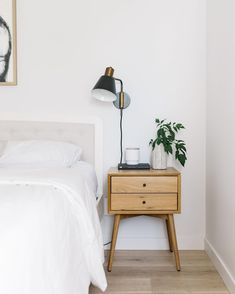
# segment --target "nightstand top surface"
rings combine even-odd
[[[148,170],[118,170],[118,168],[116,167],[111,167],[109,170],[108,174],[110,175],[117,176],[127,176],[131,175],[136,176],[176,176],[180,174],[180,172],[174,168],[172,167],[168,167],[167,169],[163,170],[156,170],[152,169]]]

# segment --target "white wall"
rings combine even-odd
[[[104,123],[104,172],[105,176],[109,167],[117,164],[119,157],[119,131],[118,127],[119,113],[112,105],[91,100],[90,91],[97,79],[103,72],[106,66],[113,66],[116,70],[116,76],[123,79],[126,91],[130,94],[132,101],[131,105],[124,113],[125,146],[137,146],[141,148],[142,161],[148,161],[150,152],[148,142],[154,132],[154,118],[159,117],[182,122],[188,129],[181,135],[187,142],[189,159],[183,172],[182,214],[175,217],[180,248],[203,249],[205,221],[205,117],[206,83],[206,4],[204,0],[122,0],[116,1],[104,0],[68,1],[48,0],[33,1],[29,0],[20,0],[18,4],[18,87],[0,87],[1,102],[0,119],[26,119],[42,120],[75,119],[81,115],[95,115],[101,117]],[[166,237],[163,225],[159,220],[141,219],[127,220],[121,225],[118,246],[120,248],[166,248]],[[110,239],[110,217],[105,219],[105,242]]]
[[[235,158],[234,154],[235,136],[234,128],[235,124],[235,117],[234,113],[235,107],[235,41],[234,33],[235,23],[234,13],[235,9],[235,2],[232,0],[208,0],[208,89],[207,118],[207,183],[206,218],[206,245],[208,250],[225,280],[230,288],[231,293],[235,293],[235,206],[235,198],[234,175]]]

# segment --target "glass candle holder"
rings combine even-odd
[[[125,151],[125,159],[127,164],[130,165],[135,165],[139,164],[140,158],[140,148],[126,148]]]

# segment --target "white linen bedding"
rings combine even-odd
[[[43,169],[19,169],[5,168],[0,169],[0,293],[5,294],[87,294],[91,282],[102,290],[106,289],[106,280],[103,268],[103,245],[100,225],[97,212],[95,199],[96,185],[94,174],[87,164],[82,162],[71,168]]]

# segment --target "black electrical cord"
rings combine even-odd
[[[120,112],[120,148],[121,152],[120,159],[120,164],[122,164],[123,152],[123,127],[122,129],[123,121],[123,110],[121,107]]]
[[[120,164],[122,163],[123,153],[123,128],[122,129],[123,121],[123,110],[121,107],[120,112],[120,148],[121,152],[120,159]],[[112,241],[110,241],[108,242],[102,245],[105,246],[106,246],[112,243]]]
[[[105,246],[106,246],[112,243],[112,241],[110,241],[104,244],[102,245]]]

